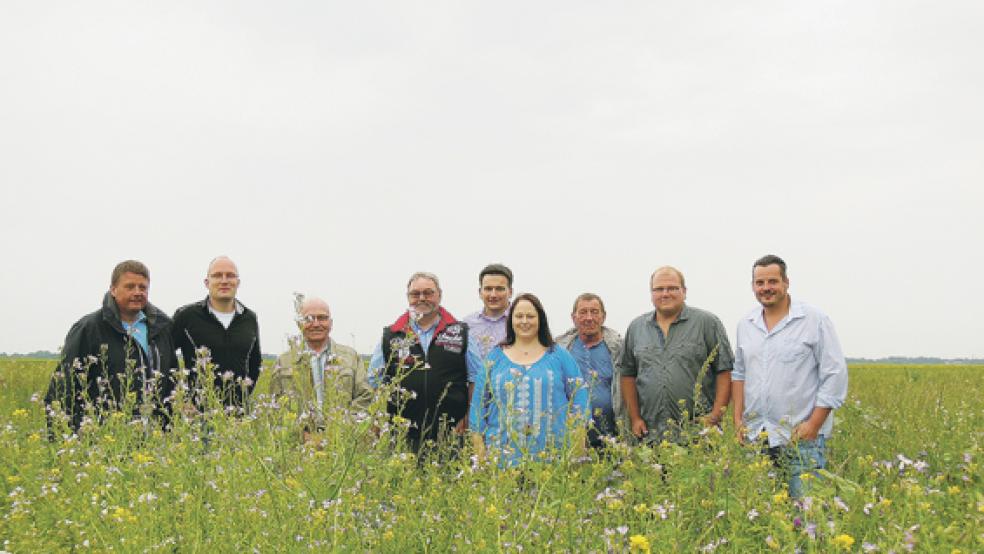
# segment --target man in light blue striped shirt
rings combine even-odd
[[[833,411],[842,405],[847,395],[848,374],[847,365],[831,320],[816,307],[791,299],[785,261],[777,256],[769,255],[757,260],[753,266],[753,292],[761,305],[739,321],[737,332],[734,369],[732,373],[732,397],[734,404],[734,422],[741,441],[767,438],[767,452],[774,462],[789,473],[789,492],[792,497],[802,496],[804,489],[801,475],[825,468],[825,440],[833,429]]]

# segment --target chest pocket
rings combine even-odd
[[[789,340],[781,342],[781,351],[778,356],[780,361],[786,363],[798,363],[803,360],[808,356],[812,356],[812,349],[809,345],[797,340]]]
[[[683,342],[669,346],[668,353],[678,364],[688,369],[693,368],[692,371],[696,374],[706,360],[706,353],[702,344],[695,342]]]

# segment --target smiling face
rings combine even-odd
[[[601,303],[596,299],[578,300],[575,311],[572,315],[573,322],[582,341],[589,340],[587,341],[595,340],[600,336],[606,315]]]
[[[110,294],[114,298],[124,321],[132,321],[146,306],[148,302],[149,279],[137,273],[125,272],[119,278],[110,288]]]
[[[784,306],[788,300],[788,279],[782,275],[782,271],[778,263],[764,266],[756,266],[753,271],[752,287],[756,298],[764,308]]]
[[[328,339],[332,328],[333,323],[328,305],[324,302],[317,299],[313,299],[305,302],[302,306],[300,314],[301,318],[300,323],[303,336],[308,345],[313,349],[320,349]]]
[[[209,298],[215,301],[227,301],[235,298],[240,284],[238,270],[234,262],[228,258],[221,257],[214,260],[210,265],[204,283],[208,290]]]
[[[538,340],[539,324],[539,318],[537,310],[531,302],[525,299],[517,302],[513,309],[512,314],[511,321],[517,340]]]
[[[503,275],[490,274],[483,276],[479,293],[481,299],[483,303],[486,315],[498,315],[503,313],[509,306],[509,302],[512,295],[512,290],[509,285],[508,278]]]
[[[683,285],[680,276],[674,271],[665,269],[656,273],[651,280],[651,298],[653,304],[660,316],[671,318],[676,316],[682,311],[686,297],[686,289]]]
[[[408,288],[407,295],[410,310],[422,317],[427,317],[435,312],[440,304],[441,298],[441,292],[437,285],[432,279],[424,278],[418,278],[413,280]]]

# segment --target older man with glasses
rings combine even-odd
[[[302,337],[292,341],[289,350],[281,355],[275,363],[271,376],[270,393],[277,398],[288,398],[293,412],[298,414],[304,439],[309,440],[314,432],[324,430],[328,416],[335,421],[344,421],[346,417],[361,417],[369,411],[373,398],[373,392],[369,385],[365,367],[354,348],[338,343],[330,337],[333,321],[328,303],[320,298],[301,298],[297,307],[297,322]]]
[[[410,421],[407,437],[410,448],[418,453],[427,441],[437,441],[451,433],[463,434],[467,424],[469,375],[476,375],[481,367],[481,361],[474,347],[469,348],[468,324],[457,320],[441,306],[441,290],[438,277],[432,273],[418,272],[411,276],[407,284],[408,308],[394,323],[384,328],[382,337],[370,360],[370,381],[376,385],[395,382],[409,393],[396,395],[388,403],[388,412]]]
[[[679,441],[684,426],[700,417],[707,425],[718,425],[730,398],[730,375],[734,358],[725,330],[720,320],[712,313],[686,305],[686,288],[683,274],[676,268],[665,266],[654,271],[650,280],[651,299],[655,309],[633,320],[627,330],[619,368],[624,402],[629,416],[632,434],[643,442]]]

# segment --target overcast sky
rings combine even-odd
[[[979,2],[288,2],[126,2],[3,2],[0,6],[0,249],[0,352],[58,349],[71,323],[98,307],[115,263],[135,257],[151,267],[151,301],[168,312],[206,295],[202,281],[210,258],[225,253],[240,264],[242,301],[258,313],[264,352],[278,353],[292,331],[292,291],[324,296],[333,307],[336,339],[369,353],[384,326],[405,310],[405,279],[416,270],[435,271],[442,279],[445,307],[460,317],[479,308],[477,273],[487,262],[503,261],[516,273],[515,290],[541,296],[555,334],[569,327],[571,303],[579,292],[594,291],[606,300],[609,325],[622,332],[633,317],[651,309],[647,277],[656,266],[674,264],[686,274],[689,304],[714,311],[733,335],[739,317],[754,307],[749,266],[761,254],[778,253],[788,261],[792,296],[815,304],[831,315],[848,356],[913,355],[984,358],[982,312],[984,161],[984,5]]]

